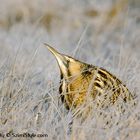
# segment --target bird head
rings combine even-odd
[[[61,75],[65,78],[67,78],[80,74],[81,72],[82,67],[84,63],[81,62],[71,57],[60,53],[54,49],[54,48],[47,44],[44,45],[47,46],[48,50],[54,55],[58,63],[60,69]]]

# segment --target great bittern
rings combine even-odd
[[[62,101],[65,105],[68,110],[71,109],[72,111],[77,109],[84,105],[86,103],[90,104],[90,102],[95,102],[96,100],[96,107],[106,108],[113,105],[120,99],[123,103],[127,103],[128,101],[132,101],[134,97],[133,97],[131,93],[123,83],[115,76],[109,72],[102,68],[81,62],[67,55],[62,54],[58,52],[53,48],[49,45],[45,44],[50,51],[55,57],[58,63],[60,69],[61,77],[61,82],[60,89],[59,89]]]

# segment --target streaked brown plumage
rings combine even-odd
[[[53,54],[56,58],[60,69],[61,75],[61,82],[60,91],[62,102],[65,103],[66,108],[69,109],[74,110],[78,108],[84,104],[86,102],[88,103],[96,100],[96,106],[98,107],[105,108],[114,104],[120,99],[121,100],[125,103],[133,100],[133,96],[132,95],[125,85],[117,78],[115,76],[104,69],[99,67],[87,64],[79,61],[69,56],[60,53],[50,46],[46,44],[45,44],[48,48]]]

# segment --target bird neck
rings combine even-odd
[[[68,68],[64,70],[65,69],[61,70],[61,75],[63,75],[63,78],[67,79],[71,79],[71,78],[80,76],[82,74],[84,66],[85,65],[79,62],[74,62],[76,63],[72,62],[74,63],[69,63]]]

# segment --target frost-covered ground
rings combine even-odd
[[[82,61],[95,65],[103,67],[121,79],[133,93],[136,93],[138,101],[140,97],[140,44],[140,0],[92,0],[67,0],[69,1],[61,0],[0,0],[0,84],[0,134],[4,134],[10,132],[22,134],[24,133],[47,134],[47,137],[41,139],[59,139],[88,140],[92,139],[97,140],[140,140],[140,105],[138,104],[129,117],[122,119],[117,126],[115,122],[120,119],[119,117],[111,120],[114,124],[111,129],[102,129],[102,124],[98,118],[97,113],[95,118],[82,124],[75,120],[72,127],[72,133],[68,135],[71,113],[66,112],[62,104],[58,104],[58,100],[59,96],[58,92],[59,84],[59,69],[55,59],[49,51],[45,48],[43,43],[48,43],[61,52],[73,56]],[[0,139],[8,139],[8,137],[3,138],[1,136]],[[14,137],[9,138],[16,139]],[[40,139],[36,137],[35,139]]]

